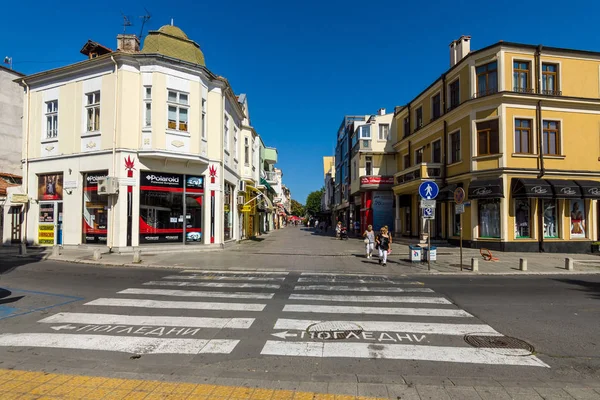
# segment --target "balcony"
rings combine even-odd
[[[394,179],[395,185],[400,185],[415,181],[428,180],[441,178],[441,174],[442,164],[438,163],[420,163],[395,174]]]
[[[498,93],[498,88],[496,87],[491,87],[479,91],[473,94],[472,98],[474,99],[483,97]]]
[[[278,153],[276,148],[273,148],[267,147],[265,148],[264,149],[264,154],[263,158],[266,163],[271,164],[276,164],[278,160]]]
[[[277,175],[275,172],[269,171],[265,171],[265,173],[264,178],[265,178],[267,182],[274,184],[278,183],[277,182]]]

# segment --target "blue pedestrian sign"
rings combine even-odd
[[[419,193],[422,198],[427,200],[431,200],[436,198],[439,192],[439,188],[437,184],[434,182],[430,181],[426,181],[426,182],[421,183],[419,187]]]

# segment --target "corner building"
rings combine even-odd
[[[251,172],[256,163],[248,158],[248,140],[239,138],[243,128],[252,130],[245,115],[247,100],[242,105],[225,78],[216,75],[206,68],[202,50],[180,28],[168,25],[149,33],[141,50],[136,35],[118,35],[116,52],[89,40],[81,51],[89,59],[72,65],[24,77],[19,80],[24,89],[24,176],[23,189],[30,201],[22,207],[24,240],[30,243],[44,245],[102,245],[115,249],[159,243],[218,245],[241,238],[243,217],[238,212],[238,198],[244,198],[245,185],[240,185],[242,175],[252,179]],[[118,193],[106,195],[98,192],[98,178],[112,177]]]
[[[470,37],[464,36],[450,44],[450,68],[406,106],[396,108],[394,116],[399,138],[394,147],[398,155],[393,189],[396,196],[396,230],[404,236],[419,237],[425,232],[420,217],[418,185],[425,180],[434,180],[440,187],[435,218],[430,232],[432,239],[459,244],[460,216],[456,214],[453,193],[458,186],[467,192],[463,226],[463,241],[466,246],[510,251],[589,252],[599,235],[600,163],[600,53],[505,42],[500,42],[476,51],[470,51]]]

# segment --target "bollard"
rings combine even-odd
[[[134,250],[133,255],[133,263],[140,263],[141,261],[141,250]]]
[[[60,246],[56,245],[52,247],[52,256],[54,257],[58,257],[60,254]]]
[[[27,254],[27,247],[25,243],[20,243],[19,248],[19,255],[23,255]]]
[[[471,266],[472,272],[478,272],[478,259],[476,258],[471,258]]]
[[[574,270],[573,259],[571,258],[565,258],[565,269],[571,271],[573,271]]]
[[[523,271],[527,271],[527,259],[523,258],[520,258],[519,267],[520,270]]]
[[[101,251],[99,249],[95,249],[93,255],[93,259],[96,261],[100,260],[102,258]]]

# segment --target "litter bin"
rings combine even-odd
[[[421,247],[409,245],[409,257],[411,262],[420,262],[421,260],[421,251],[422,251]]]
[[[435,246],[431,246],[430,262],[431,261],[436,261],[437,259],[437,247]],[[427,261],[428,254],[429,250],[428,248],[423,248],[423,261]]]

